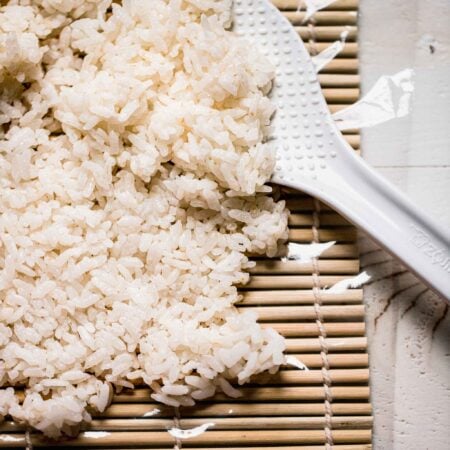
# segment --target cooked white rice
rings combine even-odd
[[[141,379],[153,389],[152,398],[170,405],[190,405],[221,390],[230,395],[239,395],[229,381],[247,382],[254,373],[276,369],[284,360],[284,341],[274,330],[260,328],[252,312],[240,312],[233,306],[239,298],[236,285],[248,281],[248,252],[273,256],[287,235],[287,213],[283,202],[273,202],[266,185],[274,166],[274,151],[264,143],[273,109],[267,97],[274,70],[261,55],[227,30],[231,0],[87,0],[12,0],[0,7],[0,382],[0,417],[9,415],[54,437],[91,418],[86,409],[105,410],[110,399],[111,387],[131,387]],[[8,385],[26,388],[23,402]]]

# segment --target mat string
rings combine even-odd
[[[175,410],[174,419],[173,417],[175,428],[180,429],[181,429],[180,416],[180,412],[178,407],[175,407],[174,410]],[[182,450],[182,443],[181,439],[177,437],[176,439],[176,443],[174,447],[174,450]]]
[[[31,438],[30,430],[31,429],[27,428],[25,434],[25,443],[26,445],[25,450],[33,450],[33,446]]]
[[[321,372],[323,377],[325,417],[325,425],[324,429],[325,435],[325,449],[329,450],[333,448],[332,424],[331,420],[333,415],[332,406],[331,379],[329,373],[330,367],[328,357],[327,335],[326,330],[323,324],[324,321],[321,309],[322,304],[322,300],[320,282],[320,273],[318,265],[318,258],[314,258],[312,262],[313,270],[313,284],[314,306],[316,321],[319,333],[319,341],[321,350],[320,354],[322,361],[322,368]],[[319,243],[320,213],[320,202],[315,198],[314,205],[312,231],[314,243]]]
[[[308,21],[307,27],[309,34],[308,45],[309,43],[309,49],[308,49],[311,56],[316,56],[319,52],[316,46],[317,40],[317,38],[315,28],[315,21],[314,17],[311,17]]]

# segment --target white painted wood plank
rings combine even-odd
[[[388,0],[381,2],[360,0],[360,55],[363,92],[370,88],[381,75],[395,73],[408,67],[416,71],[416,89],[410,116],[364,131],[362,142],[363,156],[428,213],[444,224],[450,226],[450,29],[450,2],[446,0]],[[372,402],[374,409],[374,450],[414,450],[447,448],[450,438],[450,317],[446,302],[436,296],[377,246],[366,239],[362,239],[362,267],[372,275],[373,281],[365,287],[366,317],[370,359]]]
[[[409,168],[377,168],[378,171],[412,199],[423,211],[431,216],[440,223],[450,228],[450,166],[448,167],[439,167],[427,168],[423,167]],[[450,140],[449,142],[449,153],[450,151]]]
[[[393,74],[406,68],[413,68],[415,72],[415,93],[413,97],[411,115],[364,131],[362,145],[365,157],[374,166],[409,166],[450,165],[450,138],[450,53],[450,2],[446,0],[388,0],[381,2],[361,0],[360,5],[360,67],[363,93],[367,91],[380,76]],[[377,145],[369,145],[375,141]]]

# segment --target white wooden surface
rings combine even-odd
[[[426,212],[450,228],[450,0],[360,0],[360,51],[363,91],[367,91],[379,76],[408,68],[415,69],[415,93],[410,116],[364,131],[362,145],[365,158],[375,167],[415,201]],[[366,238],[361,238],[362,263],[374,279],[366,288],[367,316],[371,370],[372,398],[375,418],[374,437],[374,450],[438,450],[450,448],[450,316],[447,303],[430,292],[410,274]]]

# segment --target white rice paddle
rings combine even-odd
[[[278,151],[278,160],[272,181],[276,183],[303,191],[319,199],[341,213],[395,256],[428,285],[445,298],[450,299],[450,233],[434,223],[395,188],[373,171],[349,146],[336,126],[324,99],[313,62],[305,46],[292,26],[268,0],[234,0],[234,31],[259,46],[277,68],[276,83],[272,93],[273,100],[277,106],[277,112],[273,121],[273,134],[271,138]]]

